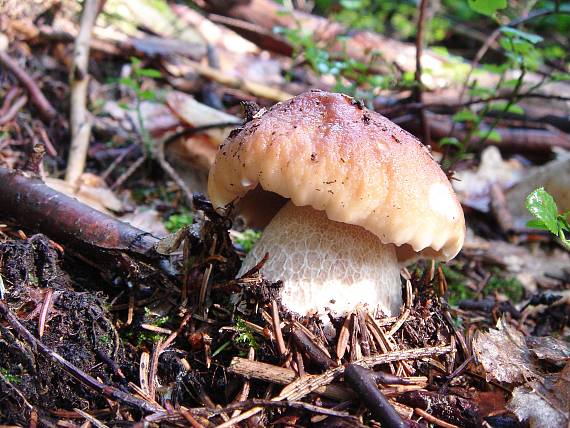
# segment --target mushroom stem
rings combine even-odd
[[[269,258],[260,272],[270,281],[283,280],[282,304],[290,311],[302,315],[314,312],[322,315],[328,308],[334,316],[343,316],[350,312],[359,304],[367,304],[370,311],[380,308],[387,316],[398,315],[402,303],[400,273],[394,245],[390,244],[385,245],[373,234],[361,227],[329,220],[325,212],[308,207],[298,207],[288,202],[269,223],[260,239],[244,261],[240,275],[252,268],[268,252]]]

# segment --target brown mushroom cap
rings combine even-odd
[[[449,260],[458,253],[464,241],[465,227],[463,212],[448,179],[426,148],[416,138],[381,115],[364,107],[348,96],[320,91],[311,91],[274,106],[265,113],[245,124],[241,130],[233,132],[221,147],[210,173],[208,189],[210,198],[216,208],[238,200],[259,185],[263,189],[290,199],[296,206],[310,206],[317,210],[325,211],[330,220],[361,226],[374,234],[385,244],[396,244],[399,262],[403,262],[420,257]]]

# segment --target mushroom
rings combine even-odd
[[[312,90],[279,104],[260,114],[230,135],[221,147],[209,175],[208,191],[213,205],[218,208],[255,196],[261,211],[274,206],[277,195],[284,201],[265,229],[260,239],[244,260],[240,275],[252,268],[268,253],[269,257],[260,271],[270,281],[283,280],[282,304],[290,311],[300,315],[331,313],[334,317],[350,313],[359,304],[367,304],[370,311],[381,309],[387,316],[399,314],[402,301],[400,270],[402,265],[421,257],[447,261],[460,251],[465,235],[465,223],[462,209],[446,176],[429,152],[414,136],[346,95]],[[263,202],[265,196],[270,203]]]

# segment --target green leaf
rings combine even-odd
[[[162,76],[161,72],[159,70],[147,68],[143,68],[141,69],[135,69],[135,71],[136,75],[140,77],[157,78],[161,78]]]
[[[449,145],[457,147],[461,147],[461,143],[460,142],[457,138],[453,137],[443,137],[439,142],[439,146],[442,147]]]
[[[490,107],[491,110],[501,111],[505,111],[510,113],[523,115],[525,113],[524,112],[523,108],[516,104],[512,104],[510,105],[506,102],[494,102]]]
[[[497,10],[507,8],[507,0],[468,0],[468,4],[470,8],[474,11],[482,14],[491,17],[495,14]]]
[[[155,92],[147,90],[143,91],[139,91],[138,95],[141,100],[148,101],[154,101],[156,100],[156,96]]]
[[[542,220],[541,220],[534,219],[527,222],[526,225],[529,228],[543,230],[548,230],[548,228],[547,228]]]
[[[494,94],[495,91],[490,88],[476,86],[474,87],[469,89],[469,92],[470,96],[485,99]]]
[[[495,130],[491,130],[490,132],[487,130],[483,130],[479,129],[473,134],[476,136],[480,138],[485,138],[490,141],[495,142],[500,142],[502,138],[499,132]]]
[[[527,196],[525,206],[532,216],[543,223],[544,227],[552,233],[558,236],[559,229],[558,222],[558,211],[557,206],[552,196],[542,187],[537,189],[536,189]]]
[[[478,122],[479,118],[475,113],[470,110],[466,109],[465,109],[456,113],[453,117],[453,121],[458,122]]]
[[[525,40],[532,44],[536,44],[544,40],[542,37],[535,34],[530,33],[526,32],[510,27],[502,26],[499,30],[505,35],[512,38],[517,38]]]
[[[126,77],[118,80],[119,83],[132,89],[136,89],[138,86],[137,82],[131,78],[127,77]]]
[[[501,142],[502,138],[499,132],[495,130],[493,130],[487,135],[487,139],[490,141],[495,142]]]
[[[551,78],[555,81],[570,81],[570,73],[562,72],[554,72],[553,74],[552,72]]]

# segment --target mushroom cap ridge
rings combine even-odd
[[[320,91],[310,91],[278,104],[232,133],[221,147],[209,174],[208,191],[214,207],[222,207],[238,200],[259,185],[262,189],[290,199],[297,206],[310,206],[317,210],[323,210],[331,220],[360,226],[375,234],[385,244],[396,244],[399,262],[404,262],[423,257],[445,260],[453,258],[461,249],[465,235],[465,224],[463,212],[448,179],[427,149],[416,138],[381,115],[364,107],[353,99],[345,95]]]

